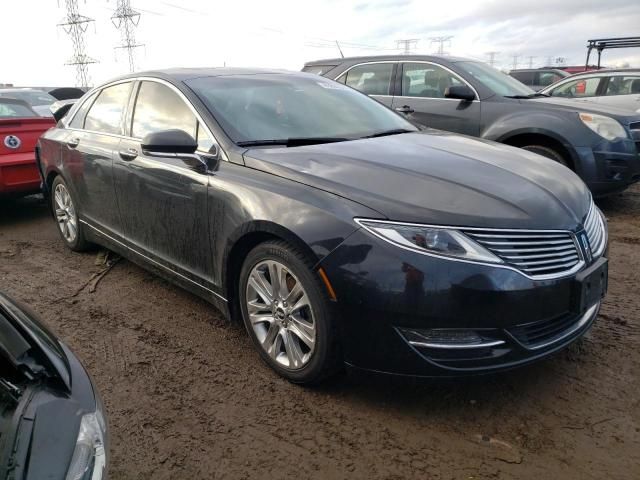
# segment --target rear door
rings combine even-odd
[[[142,151],[141,140],[149,133],[170,129],[181,129],[198,140],[200,153],[205,154],[214,147],[214,140],[208,129],[199,119],[187,99],[172,86],[159,80],[148,79],[140,81],[136,88],[137,92],[130,119],[130,136],[123,140],[115,159],[116,191],[125,233],[127,241],[138,251],[143,251],[147,257],[184,277],[197,282],[211,274],[210,246],[208,240],[207,201],[208,173],[199,170],[178,157],[164,158],[147,155]]]
[[[87,99],[75,114],[68,127],[63,148],[64,165],[63,174],[77,197],[82,219],[95,228],[122,235],[122,226],[116,202],[114,187],[113,166],[114,153],[118,151],[123,134],[124,114],[132,89],[132,81],[125,81],[107,86]]]
[[[409,119],[427,127],[477,136],[480,130],[480,112],[481,104],[479,100],[467,101],[445,98],[446,87],[458,85],[466,85],[473,89],[460,77],[444,67],[431,62],[408,62],[401,65],[398,73],[401,77],[401,95],[393,97],[392,107],[397,111],[407,114]]]
[[[371,62],[360,64],[350,68],[338,77],[336,80],[360,91],[368,95],[389,107],[392,107],[392,87],[395,75],[397,63],[392,61],[387,61],[383,62]]]

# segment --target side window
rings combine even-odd
[[[591,97],[596,95],[596,91],[600,81],[600,77],[592,78],[594,77],[586,79],[577,79],[566,83],[554,89],[550,92],[552,96],[563,97]]]
[[[351,69],[344,75],[337,80],[368,95],[389,95],[393,68],[394,63],[380,63],[376,64],[368,64],[357,66]]]
[[[542,87],[546,87],[559,80],[561,77],[557,74],[553,72],[546,72],[542,71],[537,73],[537,81],[533,84]]]
[[[215,143],[211,137],[206,130],[205,130],[200,122],[197,122],[197,133],[196,138],[198,145],[198,149],[207,152],[209,152]]]
[[[131,81],[114,85],[103,89],[89,109],[84,124],[85,129],[104,133],[117,134],[122,134],[122,118],[132,85]]]
[[[93,103],[98,93],[96,92],[86,99],[78,109],[71,122],[69,125],[71,128],[75,128],[80,129],[84,128],[85,118],[89,109]]]
[[[615,76],[610,78],[604,95],[610,96],[613,95],[617,95],[640,94],[640,76]]]
[[[535,73],[533,72],[524,72],[520,71],[522,72],[511,72],[509,75],[511,76],[522,83],[528,86],[534,85],[534,77]]]
[[[464,83],[456,76],[440,66],[431,64],[409,63],[403,65],[402,91],[402,95],[410,97],[437,98],[445,98],[445,89],[450,86],[464,85]]]
[[[197,139],[197,121],[195,115],[180,97],[169,87],[161,83],[149,81],[143,81],[140,86],[134,110],[132,125],[132,137],[143,139],[148,133],[171,129],[180,129]]]

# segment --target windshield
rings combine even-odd
[[[456,63],[456,66],[463,70],[496,94],[502,96],[529,96],[536,93],[531,89],[512,77],[484,63],[464,61]]]
[[[16,90],[14,91],[8,91],[0,92],[0,97],[11,98],[27,101],[31,106],[36,106],[49,105],[55,102],[57,100],[54,97],[45,92],[41,91],[36,91]]]
[[[412,124],[373,99],[339,83],[320,77],[280,74],[257,74],[198,78],[186,82],[205,104],[232,140],[237,143],[282,140],[301,138],[352,139],[398,130],[418,131]]]

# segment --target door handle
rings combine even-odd
[[[127,150],[123,150],[119,151],[119,156],[125,161],[131,161],[135,159],[138,155],[137,149],[133,148],[128,148]]]
[[[403,106],[395,108],[396,111],[400,113],[407,114],[413,113],[415,110],[411,108],[411,107],[407,105],[403,105]]]
[[[68,146],[69,147],[73,149],[74,149],[79,145],[80,141],[81,140],[77,137],[73,137],[75,138],[72,138],[66,142]]]

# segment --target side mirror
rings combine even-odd
[[[450,86],[445,89],[445,98],[457,99],[465,101],[472,101],[476,98],[475,94],[472,89],[465,85],[457,85],[455,86]]]
[[[198,147],[196,140],[190,135],[183,130],[175,129],[171,129],[150,133],[145,136],[141,143],[141,147],[144,152],[149,155],[158,154],[194,154]]]
[[[57,101],[50,105],[49,109],[52,115],[56,122],[57,122],[64,118],[73,105],[74,105],[77,100],[74,99],[70,100],[61,100]]]

